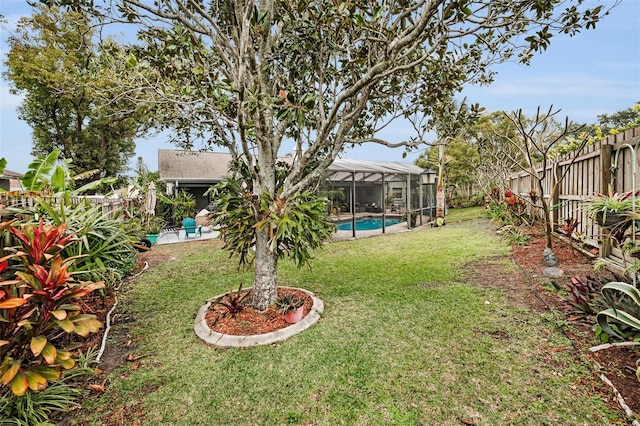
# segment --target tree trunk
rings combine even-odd
[[[544,198],[544,194],[541,194],[541,202],[543,211],[544,219],[545,232],[546,246],[550,249],[552,249],[552,230],[553,232],[551,214],[548,206]]]
[[[256,253],[254,261],[254,276],[253,289],[251,299],[251,306],[260,311],[266,310],[275,300],[277,293],[277,256],[268,248],[269,238],[268,229],[264,229],[256,233]]]
[[[437,188],[436,197],[436,222],[439,227],[445,224],[445,220],[446,202],[445,197],[444,174],[444,162],[445,158],[444,153],[444,144],[439,144],[439,168]]]

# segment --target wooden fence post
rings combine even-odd
[[[612,155],[613,149],[612,145],[601,143],[600,150],[600,174],[599,179],[600,189],[595,191],[601,193],[606,193],[611,182],[611,177]],[[599,258],[607,258],[611,253],[611,238],[610,231],[599,226],[599,230],[601,234],[601,240],[599,250]]]
[[[600,187],[598,190],[596,187],[596,192],[602,193],[606,193],[611,182],[611,177],[612,155],[613,149],[612,145],[606,144],[601,143],[600,150],[600,170],[599,183]]]
[[[556,233],[559,223],[559,219],[560,207],[558,206],[560,197],[559,196],[560,189],[557,183],[558,179],[558,175],[560,171],[560,167],[558,162],[552,162],[551,165],[551,185],[552,193],[550,194],[551,202],[549,208],[556,206],[551,211],[551,223],[552,231]]]

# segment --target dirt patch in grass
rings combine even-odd
[[[593,322],[576,315],[561,296],[562,291],[566,290],[571,277],[577,275],[581,277],[593,274],[593,258],[573,248],[560,238],[553,238],[553,250],[558,260],[558,267],[564,271],[564,275],[558,278],[548,278],[543,275],[544,264],[542,255],[546,242],[541,230],[534,229],[529,232],[529,242],[524,246],[514,246],[512,258],[508,260],[501,257],[484,259],[468,264],[466,281],[477,286],[503,289],[508,302],[517,307],[534,309],[541,312],[550,311],[559,312],[567,326],[563,328],[563,332],[573,343],[574,347],[566,348],[574,353],[577,360],[588,363],[593,369],[591,380],[581,385],[608,402],[613,409],[622,409],[610,387],[602,382],[599,375],[604,375],[612,382],[627,404],[636,414],[640,414],[640,383],[636,377],[635,372],[638,367],[636,363],[640,358],[640,351],[639,347],[613,348],[593,353],[587,349],[600,343],[596,338],[593,329]],[[550,363],[553,355],[551,350],[549,356]]]

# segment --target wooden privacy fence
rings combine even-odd
[[[600,249],[602,240],[601,230],[583,211],[581,202],[591,197],[595,194],[608,192],[609,184],[615,192],[623,192],[640,189],[640,126],[615,135],[611,135],[600,141],[588,146],[572,161],[573,156],[569,155],[545,165],[547,174],[543,182],[544,192],[550,205],[555,206],[552,212],[554,231],[568,219],[576,219],[580,222],[574,233],[586,244]],[[509,186],[512,192],[528,200],[532,188],[539,192],[528,172],[519,172],[509,178]],[[551,191],[557,179],[564,174],[564,178],[554,195]],[[612,252],[614,258],[620,256],[619,249]],[[541,164],[537,169],[539,173],[543,171]],[[640,196],[637,196],[637,203],[640,208]],[[610,254],[600,252],[606,256]]]
[[[12,191],[10,192],[0,192],[0,215],[2,215],[4,207],[10,207],[32,209],[37,205],[37,198],[43,198],[53,205],[57,205],[63,201],[59,198],[46,196],[42,197],[40,193],[36,192],[30,192]],[[71,203],[75,205],[86,200],[93,205],[97,205],[101,206],[103,214],[108,217],[114,218],[119,211],[132,211],[132,207],[133,200],[116,197],[96,196],[87,195],[89,196],[77,196],[70,199]]]

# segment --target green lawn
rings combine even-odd
[[[556,327],[537,313],[508,306],[502,290],[471,287],[463,281],[464,263],[485,257],[508,254],[509,248],[476,221],[466,221],[480,210],[452,210],[448,227],[329,244],[317,253],[312,270],[298,270],[289,262],[280,263],[280,285],[303,287],[316,293],[326,303],[323,319],[305,332],[277,345],[244,349],[225,349],[206,346],[193,332],[194,315],[207,298],[238,286],[240,282],[250,286],[252,275],[236,273],[236,262],[214,245],[204,250],[199,243],[153,247],[178,258],[155,267],[137,279],[121,298],[119,312],[136,320],[125,325],[134,340],[136,354],[145,355],[139,367],[130,362],[111,374],[105,394],[84,404],[88,409],[78,421],[83,424],[100,424],[120,417],[132,425],[131,411],[143,415],[136,420],[146,425],[281,425],[285,424],[324,425],[373,425],[390,424],[461,425],[463,419],[481,425],[584,425],[608,424],[620,418],[579,384],[590,373],[585,365],[575,363],[565,351],[554,353],[550,348],[570,345]]]

